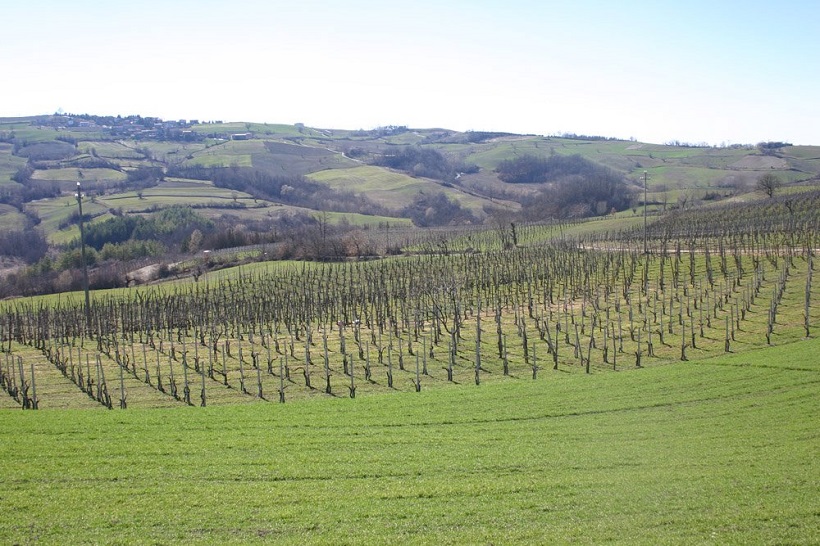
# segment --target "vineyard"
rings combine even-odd
[[[699,209],[653,218],[647,229],[603,220],[422,231],[391,231],[383,247],[401,246],[402,255],[338,263],[262,261],[163,284],[92,293],[88,307],[79,294],[9,300],[0,303],[0,461],[0,494],[7,516],[0,521],[0,543],[201,544],[498,544],[608,543],[613,544],[820,544],[817,504],[818,327],[820,288],[815,278],[820,221],[815,193],[794,198]]]
[[[820,315],[816,305],[820,290],[813,278],[818,237],[817,193],[761,205],[741,205],[659,218],[645,232],[637,228],[602,235],[574,236],[555,225],[524,225],[474,231],[439,232],[405,245],[418,253],[373,261],[326,264],[275,264],[205,282],[138,288],[93,297],[87,309],[80,299],[14,300],[3,304],[0,320],[0,380],[4,393],[0,407],[44,408],[150,408],[182,405],[205,406],[257,402],[284,403],[313,396],[356,397],[387,391],[420,391],[446,384],[477,385],[502,379],[541,380],[552,372],[602,373],[698,359],[793,341],[814,334]]]

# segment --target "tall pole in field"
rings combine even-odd
[[[647,171],[645,170],[643,174],[644,190],[644,246],[644,255],[648,254],[647,237],[647,210],[648,206],[647,199]]]
[[[81,244],[81,254],[83,274],[83,285],[85,300],[86,331],[90,334],[91,327],[90,300],[88,274],[84,238],[84,230],[82,204],[83,195],[81,191],[81,184],[78,180],[77,185],[77,191],[75,195],[78,203],[79,215],[79,224]]]

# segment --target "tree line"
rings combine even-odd
[[[387,150],[381,155],[374,158],[372,162],[375,165],[402,171],[414,176],[430,178],[447,182],[451,182],[455,180],[458,173],[473,173],[478,172],[478,166],[449,159],[435,149],[425,148],[418,146],[405,146]]]

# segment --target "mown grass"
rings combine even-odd
[[[0,522],[0,543],[251,543],[256,542],[342,544],[612,543],[617,544],[811,544],[819,541],[817,426],[820,341],[815,339],[750,353],[611,374],[576,375],[550,371],[535,381],[512,380],[468,388],[451,388],[354,399],[319,399],[290,404],[156,410],[3,412],[0,487],[5,516]]]

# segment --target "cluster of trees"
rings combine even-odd
[[[622,139],[615,137],[608,137],[597,135],[590,135],[578,134],[570,132],[565,132],[560,135],[562,138],[578,140],[595,141],[617,141]]]
[[[478,221],[470,210],[464,208],[456,201],[449,199],[443,192],[427,193],[420,192],[414,199],[412,203],[402,211],[402,216],[410,218],[416,226],[425,227],[478,223]]]
[[[58,197],[61,193],[58,183],[51,181],[37,181],[28,179],[24,179],[21,185],[0,185],[0,203],[10,205],[16,208],[21,212],[29,216],[32,221],[32,225],[39,224],[39,219],[35,213],[27,210],[23,207],[24,203],[39,199]]]
[[[0,298],[19,295],[37,295],[82,290],[82,270],[80,266],[79,250],[65,255],[61,255],[59,259],[53,260],[46,258],[25,270],[7,275],[0,284]],[[103,289],[123,287],[127,285],[126,272],[129,266],[126,262],[112,260],[96,265],[89,281],[90,289]],[[88,263],[97,263],[97,254],[92,252],[87,258]]]
[[[778,141],[768,141],[766,142],[761,142],[757,144],[757,147],[760,152],[765,155],[773,155],[780,149],[784,147],[792,146],[792,144],[788,142]]]
[[[119,216],[97,223],[87,225],[85,229],[85,239],[86,245],[97,250],[102,250],[106,244],[118,244],[131,240],[147,241],[152,240],[171,246],[188,238],[193,230],[210,231],[215,228],[213,222],[197,214],[191,208],[177,205],[162,210],[150,217],[132,216]],[[79,247],[79,239],[75,239],[71,246]]]
[[[125,186],[133,189],[140,190],[157,185],[160,181],[164,180],[165,176],[163,169],[160,167],[142,167],[128,171]]]
[[[430,178],[448,182],[454,181],[458,173],[473,173],[478,172],[478,166],[450,160],[434,149],[417,146],[404,146],[394,149],[390,149],[380,156],[374,157],[373,164],[406,172],[413,176]]]
[[[523,210],[526,217],[534,219],[557,218],[580,218],[597,215],[602,215],[615,211],[627,210],[633,202],[634,193],[622,178],[606,172],[601,172],[585,176],[578,175],[567,177],[554,184],[543,189],[536,198],[524,205]]]
[[[501,161],[496,168],[496,172],[501,180],[508,183],[523,184],[531,184],[551,182],[567,176],[577,175],[582,176],[597,174],[607,169],[579,155],[562,155],[554,154],[548,157],[542,157],[526,154],[515,158]]]
[[[266,245],[268,256],[264,259],[297,259],[327,261],[336,261],[352,257],[369,257],[377,253],[371,237],[367,236],[363,229],[344,222],[331,224],[327,213],[314,214],[300,213],[291,213],[272,219],[262,221],[248,222],[237,217],[223,216],[212,231],[200,234],[195,230],[191,235],[187,243],[183,245],[183,250],[194,251],[204,248],[216,250],[256,245]]]
[[[169,167],[167,172],[168,176],[212,181],[215,186],[247,193],[257,198],[275,201],[289,202],[301,200],[304,196],[309,195],[321,189],[321,185],[300,175],[274,175],[257,169],[234,166],[228,167],[207,167],[196,165],[187,166],[180,165]]]
[[[220,228],[212,222],[196,214],[190,207],[175,206],[160,211],[151,217],[119,216],[101,222],[86,225],[86,264],[94,269],[90,277],[90,286],[95,289],[125,286],[127,282],[125,272],[134,268],[137,261],[149,257],[157,257],[180,251],[186,251],[193,232],[218,232]],[[0,297],[18,294],[40,294],[81,288],[82,257],[79,238],[75,239],[60,253],[48,253],[48,245],[44,237],[36,229],[0,234],[0,255],[19,257],[31,266],[5,277]]]
[[[249,194],[255,198],[321,210],[340,212],[356,212],[365,214],[392,215],[389,210],[373,202],[366,197],[349,192],[335,190],[301,175],[274,175],[257,169],[234,166],[228,167],[172,166],[166,171],[169,176],[212,181],[215,186],[243,192]]]
[[[21,259],[27,263],[31,264],[36,262],[45,256],[48,250],[48,244],[44,236],[40,231],[31,229],[21,230],[0,231],[0,256],[6,256]]]
[[[155,240],[139,240],[132,239],[119,243],[106,243],[98,250],[92,247],[86,248],[86,264],[90,267],[112,262],[116,262],[125,265],[133,262],[142,258],[162,256],[166,254],[168,248],[160,242]],[[82,254],[78,244],[77,246],[61,253],[53,258],[47,257],[35,264],[31,273],[40,274],[51,272],[62,272],[67,270],[78,269],[82,267]]]
[[[162,211],[151,218],[120,217],[88,225],[85,263],[90,267],[89,284],[92,289],[123,287],[128,284],[128,272],[159,260],[161,273],[169,274],[168,262],[179,253],[193,253],[205,249],[217,250],[252,245],[269,245],[267,254],[261,259],[296,259],[336,261],[352,257],[372,256],[377,253],[373,240],[363,229],[344,223],[336,225],[330,223],[327,215],[292,214],[265,221],[248,222],[236,217],[226,216],[215,222],[201,219],[188,207],[173,207]],[[0,298],[15,295],[34,295],[82,289],[82,254],[77,239],[59,254],[47,254],[48,246],[44,237],[38,232],[29,230],[0,234],[0,254],[23,259],[31,265],[6,276],[0,284]],[[215,261],[208,267],[219,267]]]
[[[10,177],[12,181],[16,182],[19,184],[26,184],[31,180],[34,173],[34,169],[30,162],[27,162],[25,165],[17,169],[17,171]]]
[[[529,184],[547,184],[536,198],[528,200],[523,207],[523,213],[528,219],[537,220],[548,218],[563,218],[582,217],[605,214],[613,210],[618,211],[628,209],[633,199],[633,193],[623,177],[614,171],[586,159],[578,155],[541,157],[530,155],[524,155],[517,158],[500,162],[496,170],[500,179],[508,183]]]

